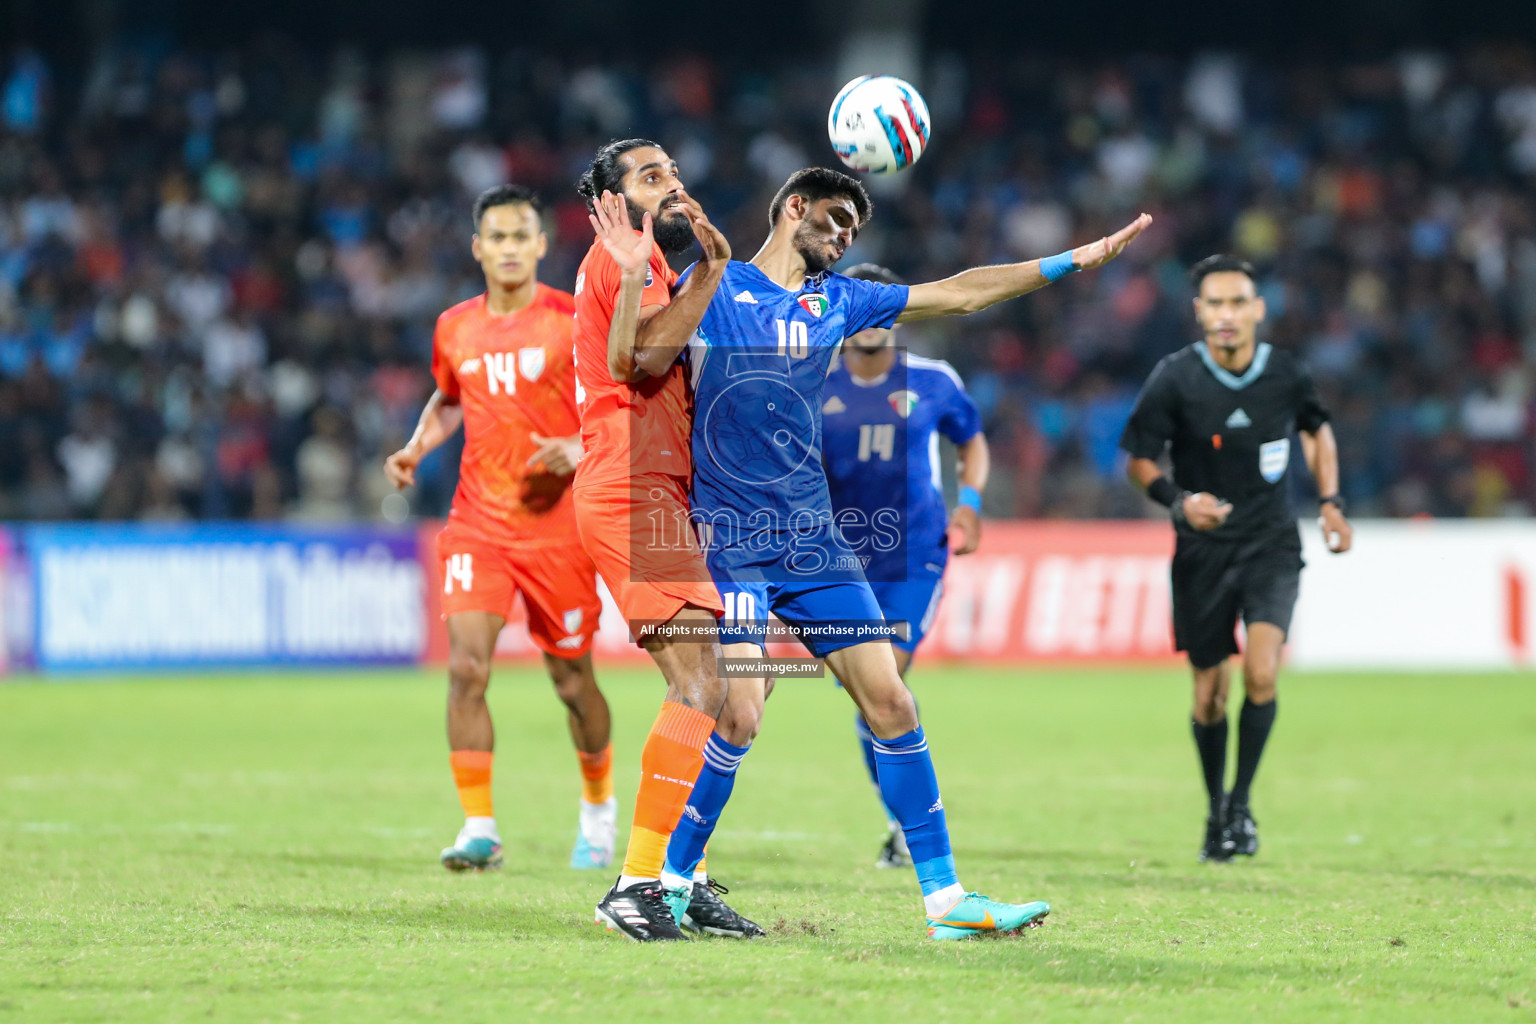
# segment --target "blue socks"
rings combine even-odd
[[[751,746],[737,747],[725,741],[716,733],[712,733],[704,748],[704,763],[679,822],[668,843],[662,877],[691,878],[733,789],[737,768]]]
[[[890,740],[871,739],[881,796],[902,828],[925,896],[959,885],[937,781],[923,730],[920,726],[911,732]]]
[[[858,738],[868,774],[871,782],[879,795],[879,780],[874,747],[876,740],[864,719],[862,713],[856,712],[855,721],[856,734]],[[893,824],[897,821],[894,813],[881,795],[882,805],[885,809],[888,817]]]

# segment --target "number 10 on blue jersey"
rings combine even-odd
[[[809,349],[808,330],[807,324],[801,321],[786,321],[779,318],[776,322],[778,338],[778,355],[787,355],[792,358],[806,358]]]

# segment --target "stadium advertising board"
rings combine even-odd
[[[1166,659],[1173,655],[1169,614],[1168,572],[1173,540],[1166,523],[987,522],[980,549],[973,555],[950,559],[944,595],[921,655],[1001,661],[1040,660],[1090,661]]]
[[[412,532],[359,527],[317,528],[247,525],[157,527],[79,524],[30,527],[20,532],[36,608],[32,655],[39,669],[56,670],[186,665],[412,663],[423,657],[426,630],[422,610],[422,573]]]
[[[1431,670],[1523,667],[1536,663],[1536,528],[1523,521],[1368,520],[1357,522],[1353,549],[1341,558],[1326,553],[1316,530],[1303,524],[1305,569],[1291,633],[1290,660],[1297,667]]]
[[[442,663],[448,655],[440,614],[442,570],[435,557],[435,523],[414,531],[355,526],[320,528],[246,525],[162,526],[72,524],[12,528],[0,543],[0,633],[8,636],[0,666],[62,670],[172,666]],[[1358,522],[1355,550],[1339,558],[1325,552],[1310,523],[1302,523],[1307,563],[1287,656],[1298,667],[1400,669],[1519,667],[1536,662],[1536,527],[1519,522],[1369,521]],[[1173,536],[1162,522],[1087,523],[990,521],[977,554],[951,560],[942,601],[919,658],[998,663],[1166,661],[1172,664],[1167,573]],[[647,660],[601,585],[604,608],[594,647],[598,660]],[[537,656],[519,606],[501,636],[498,654],[519,659]],[[798,643],[773,644],[775,656],[804,655]]]
[[[1165,523],[1076,523],[987,522],[979,552],[951,560],[936,619],[919,656],[1017,663],[1022,660],[1132,661],[1172,657],[1167,575],[1173,540]],[[599,658],[647,658],[633,643],[617,608],[600,583],[604,609],[594,649]],[[438,524],[422,527],[421,543],[428,580],[429,618],[437,624],[444,569],[432,554]],[[537,655],[521,608],[514,609],[497,647],[498,655],[510,657]],[[447,660],[447,638],[441,625],[433,626],[428,644],[429,660]],[[805,655],[797,643],[774,643],[770,653],[779,656]]]

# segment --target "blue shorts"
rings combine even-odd
[[[942,576],[926,576],[905,581],[876,583],[870,584],[881,613],[889,624],[906,624],[905,639],[892,641],[894,645],[910,654],[914,653],[933,623],[943,590]]]
[[[859,562],[833,526],[811,531],[761,531],[733,543],[706,547],[706,562],[726,609],[718,625],[721,644],[748,642],[764,645],[770,612],[792,628],[809,630],[800,639],[816,658],[875,638],[869,628],[883,622],[881,610]]]

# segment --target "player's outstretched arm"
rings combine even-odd
[[[637,333],[634,361],[636,368],[651,376],[664,375],[682,352],[702,320],[723,276],[731,255],[731,249],[724,235],[710,222],[699,204],[684,192],[680,194],[694,233],[702,249],[702,256],[670,303],[642,321]]]
[[[955,555],[970,555],[978,548],[981,537],[980,504],[990,471],[990,451],[984,435],[979,432],[958,447],[959,465],[957,475],[960,491],[960,500],[951,514],[948,526],[948,540]]]
[[[1314,478],[1320,497],[1324,499],[1338,499],[1340,482],[1336,439],[1330,423],[1323,422],[1315,432],[1299,431],[1305,459]],[[1327,547],[1334,553],[1345,553],[1352,545],[1352,527],[1338,502],[1325,500],[1320,506],[1319,523]]]
[[[457,398],[451,398],[438,389],[427,401],[412,437],[401,449],[387,458],[384,465],[385,474],[398,489],[414,485],[416,468],[425,456],[449,438],[462,424],[464,415],[462,406]]]
[[[622,273],[620,290],[616,298],[608,338],[608,364],[610,376],[618,382],[634,379],[634,351],[641,310],[640,306],[646,272],[653,249],[652,217],[648,212],[643,215],[640,235],[636,236],[631,228],[625,198],[605,190],[588,216],[596,236]]]
[[[1152,221],[1151,215],[1143,213],[1135,221],[1113,234],[1053,257],[1021,263],[975,268],[940,281],[910,287],[906,308],[897,319],[898,323],[949,315],[973,313],[995,304],[1033,291],[1071,272],[1101,267],[1121,253]]]

